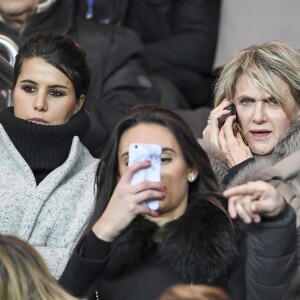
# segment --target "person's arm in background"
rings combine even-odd
[[[296,218],[294,209],[289,205],[285,201],[278,190],[270,184],[262,181],[256,181],[228,189],[224,192],[224,196],[228,198],[228,212],[232,218],[241,218],[248,226],[247,251],[246,274],[247,300],[272,299],[276,299],[280,300],[286,291],[296,270],[297,264],[297,237]]]
[[[60,285],[67,291],[74,296],[81,297],[88,293],[88,291],[91,287],[94,281],[105,269],[107,265],[108,261],[108,256],[110,249],[110,243],[104,241],[97,238],[95,234],[91,230],[85,237],[81,242],[76,248],[67,265],[65,270],[59,280]]]

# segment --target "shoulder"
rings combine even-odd
[[[81,44],[83,44],[89,41],[94,43],[95,47],[99,42],[109,45],[114,45],[123,44],[127,43],[127,45],[135,46],[141,48],[143,47],[143,45],[137,34],[131,29],[115,25],[106,25],[98,24],[92,21],[86,20],[80,17],[75,17],[75,32]],[[126,48],[131,48],[127,46],[124,50],[126,52]]]

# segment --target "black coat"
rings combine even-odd
[[[99,23],[106,23],[123,25],[134,30],[139,36],[143,42],[146,49],[146,58],[144,62],[146,69],[153,74],[157,75],[164,76],[173,82],[180,90],[186,98],[191,108],[207,105],[212,98],[212,83],[215,81],[211,74],[217,43],[220,9],[221,0],[171,0],[167,1],[163,0],[94,0],[94,19]],[[87,9],[87,5],[85,0],[74,0],[78,3],[77,14],[85,16]]]
[[[86,103],[86,107],[90,114],[92,122],[92,130],[90,131],[89,148],[95,156],[99,156],[103,146],[116,123],[127,114],[131,107],[140,103],[158,102],[156,95],[153,91],[151,83],[140,64],[140,60],[143,55],[143,46],[139,38],[133,31],[115,26],[102,26],[78,17],[73,17],[73,0],[59,0],[46,11],[32,16],[29,20],[25,30],[21,33],[0,21],[0,33],[12,38],[19,45],[24,42],[27,38],[37,33],[42,32],[63,35],[68,35],[76,39],[81,45],[87,53],[87,60],[92,73],[91,85]]]
[[[89,233],[83,241],[79,244],[71,258],[60,280],[61,285],[72,294],[78,297],[87,296],[91,299],[95,299],[95,291],[101,300],[142,300],[150,300],[155,299],[169,286],[180,283],[207,284],[223,288],[231,295],[233,300],[239,300],[280,299],[288,285],[296,265],[296,236],[294,211],[287,205],[281,215],[271,220],[265,220],[260,224],[250,226],[248,235],[239,221],[232,223],[223,210],[211,203],[204,197],[190,203],[185,214],[178,219],[164,226],[160,243],[155,243],[152,238],[153,234],[157,229],[157,225],[140,217],[136,218],[126,230],[111,244],[99,240],[93,233]],[[248,242],[248,250],[244,251],[246,237]]]

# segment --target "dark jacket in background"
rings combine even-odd
[[[42,32],[63,35],[68,35],[76,39],[85,50],[87,54],[87,60],[92,73],[92,78],[88,98],[86,102],[86,108],[90,114],[91,124],[90,139],[88,143],[90,145],[89,149],[96,157],[101,152],[102,148],[114,126],[129,110],[133,106],[140,103],[157,102],[156,94],[152,90],[152,85],[139,62],[143,54],[143,46],[138,37],[133,31],[115,26],[104,26],[96,24],[79,17],[74,17],[72,0],[59,0],[46,11],[32,16],[25,30],[21,33],[0,21],[0,33],[12,38],[19,45],[32,35]]]
[[[128,27],[138,33],[146,48],[146,58],[144,62],[147,71],[153,74],[166,77],[176,85],[188,101],[190,109],[209,104],[212,99],[212,85],[215,79],[211,75],[217,41],[220,9],[221,0],[99,0],[94,0],[93,18],[97,23],[108,24],[116,24]],[[75,0],[77,4],[77,15],[86,16],[87,10],[86,0]]]

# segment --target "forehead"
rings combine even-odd
[[[22,64],[18,78],[18,80],[31,79],[38,82],[39,81],[62,83],[69,85],[73,85],[69,78],[65,74],[55,67],[47,62],[41,58],[35,57],[33,58],[25,59]]]
[[[270,90],[265,82],[257,82],[255,81],[247,75],[243,74],[238,77],[238,78],[236,82],[235,91],[235,97],[243,96],[243,95],[255,98],[269,98],[272,96],[274,96]],[[286,83],[281,79],[275,75],[273,76],[272,82],[276,87],[277,90],[283,98],[290,94],[290,89],[287,83]]]
[[[128,151],[129,145],[132,143],[140,143],[157,144],[163,147],[168,147],[177,150],[181,149],[173,133],[167,128],[161,125],[148,123],[143,123],[128,129],[122,134],[119,145],[119,151],[123,152],[124,151]]]

